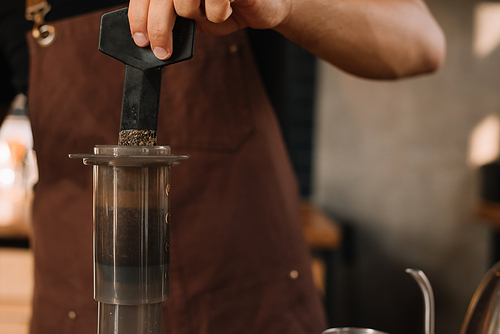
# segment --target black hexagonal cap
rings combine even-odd
[[[177,17],[173,32],[173,54],[168,60],[159,60],[153,53],[150,47],[138,47],[131,36],[129,23],[127,14],[129,8],[125,8],[102,15],[101,22],[99,44],[99,50],[104,53],[126,64],[144,71],[158,68],[192,58],[194,49],[194,39],[196,27],[195,21],[187,19],[181,17]]]

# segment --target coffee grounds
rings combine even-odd
[[[119,134],[119,145],[130,146],[155,146],[157,138],[156,131],[152,130],[121,130]]]
[[[96,260],[98,264],[125,266],[157,265],[161,265],[169,262],[168,246],[169,244],[169,227],[164,218],[164,212],[153,208],[148,208],[147,213],[143,210],[136,208],[126,208],[118,207],[115,212],[114,208],[95,207],[95,234]]]

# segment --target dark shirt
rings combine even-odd
[[[31,25],[24,17],[24,2],[19,0],[0,1],[0,103],[3,104],[10,102],[15,94],[21,92],[25,93],[27,89],[28,61],[28,54],[25,37],[26,32],[30,29]]]
[[[26,33],[32,29],[33,23],[25,19],[25,2],[20,0],[0,1],[0,104],[9,103],[17,93],[27,93],[28,81],[29,61],[28,50],[26,42]],[[46,15],[46,21],[48,22],[96,10],[121,4],[126,5],[129,1],[119,0],[89,0],[83,1],[59,0],[48,0],[52,7],[51,11]]]

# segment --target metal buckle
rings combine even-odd
[[[37,42],[40,46],[45,47],[50,45],[54,42],[56,35],[55,28],[51,25],[45,23],[45,15],[49,12],[51,8],[50,4],[46,1],[40,0],[26,0],[26,11],[25,15],[26,19],[35,22],[32,31],[32,35]]]

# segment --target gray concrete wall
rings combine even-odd
[[[339,217],[355,231],[353,262],[339,266],[339,306],[336,325],[366,326],[394,333],[422,333],[422,302],[417,286],[403,270],[407,267],[421,268],[427,274],[435,290],[436,306],[436,334],[458,333],[469,302],[483,275],[490,265],[490,230],[475,217],[474,209],[478,199],[477,169],[468,162],[470,136],[477,125],[490,114],[500,115],[500,46],[481,60],[472,53],[475,2],[467,0],[434,0],[428,3],[447,35],[448,54],[446,64],[438,74],[395,82],[378,82],[359,79],[345,74],[324,63],[320,63],[315,136],[313,202]]]

